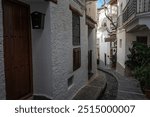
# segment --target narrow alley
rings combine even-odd
[[[57,100],[141,100],[150,99],[150,0],[71,0],[0,0],[0,100],[28,100],[32,99]]]
[[[101,99],[108,100],[143,100],[147,99],[143,93],[141,89],[141,87],[139,83],[139,81],[138,81],[132,77],[129,77],[123,76],[113,70],[108,69],[104,69],[99,67],[98,69],[104,74],[107,80],[107,87],[105,92]]]

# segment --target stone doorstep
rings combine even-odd
[[[106,79],[102,77],[99,77],[99,76],[95,78],[86,85],[86,86],[79,90],[79,91],[75,96],[73,99],[74,100],[97,100],[100,96],[101,98],[101,96],[103,93],[105,89],[107,82],[106,84]]]

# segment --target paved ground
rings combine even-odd
[[[101,75],[102,74],[106,76],[107,83],[107,86],[105,91],[103,95],[100,99],[101,100],[115,100],[117,97],[118,87],[118,83],[116,79],[117,78],[115,78],[112,76],[101,71]]]
[[[78,93],[77,93],[73,99],[74,100],[96,100],[100,98],[103,94],[104,90],[105,91],[107,81],[106,83],[106,80],[105,75],[100,73],[100,71],[98,71],[98,76],[90,81],[89,82],[87,85],[80,89]]]
[[[123,76],[118,73],[114,70],[113,70],[108,67],[102,66],[98,66],[98,76],[90,81],[89,82],[88,84],[81,89],[79,91],[75,96],[73,99],[76,100],[112,100],[143,100],[147,99],[143,93],[142,93],[139,82],[135,79],[130,77]],[[40,98],[35,96],[34,100],[35,99],[47,99],[44,97],[40,97]]]
[[[143,100],[147,99],[143,93],[142,93],[139,82],[135,79],[130,77],[123,76],[118,73],[114,70],[112,70],[106,67],[101,67],[101,66],[97,68],[100,68],[98,69],[102,71],[106,74],[107,82],[109,87],[106,88],[106,92],[104,95],[104,98],[101,99],[114,99],[116,98],[118,100]],[[118,88],[116,88],[116,82],[118,82]],[[116,92],[117,90],[117,95],[115,98]],[[107,92],[112,92],[110,93],[106,94],[108,93]],[[116,78],[116,80],[113,79]],[[113,93],[114,91],[114,95]]]

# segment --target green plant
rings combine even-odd
[[[125,63],[128,68],[130,68],[132,72],[136,79],[138,79],[140,82],[142,87],[145,88],[146,88],[150,89],[150,48],[146,45],[139,43],[135,42],[135,44],[134,42],[132,48],[129,49],[129,50],[131,54],[127,55],[128,59]]]
[[[144,88],[146,88],[150,89],[150,64],[140,67],[135,68],[134,73],[135,78],[139,80],[141,84],[142,88],[146,89]]]
[[[146,61],[150,61],[147,59],[150,59],[150,48],[149,48],[144,44],[139,43],[135,42],[134,41],[132,48],[129,48],[129,50],[131,54],[127,55],[128,59],[125,63],[131,70],[133,70],[137,67],[139,67],[146,63],[148,62]]]
[[[117,59],[117,54],[116,50],[114,50],[114,54],[112,54],[112,56],[110,58],[112,67],[116,68],[114,67],[116,67]]]

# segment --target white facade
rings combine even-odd
[[[105,38],[109,37],[108,36],[108,33],[104,26],[106,24],[107,26],[111,24],[110,23],[107,18],[106,18],[104,9],[100,9],[102,10],[98,11],[98,26],[97,37],[99,40],[99,53],[100,57],[99,55],[100,64],[105,64],[106,61],[106,65],[109,65],[110,64],[110,60],[108,56],[110,56],[110,42],[105,42]],[[106,59],[105,57],[106,55]]]
[[[110,49],[111,51],[111,42],[105,41],[107,40],[105,39],[110,37],[109,33],[110,35],[110,32],[112,32],[111,24],[110,20],[106,17],[105,13],[106,11],[107,12],[107,10],[105,11],[103,8],[99,8],[101,9],[98,9],[98,26],[97,37],[99,41],[99,53],[100,57],[99,55],[100,64],[106,66],[110,66],[111,62],[110,58],[111,56]],[[116,16],[117,12],[116,10],[116,6],[114,6],[108,5],[107,8],[108,8],[108,12],[107,15],[110,16],[114,17],[113,20],[113,22],[117,22],[115,21],[117,20],[115,16]]]
[[[118,0],[118,7],[119,25],[117,33],[117,40],[118,44],[117,53],[117,71],[123,74],[124,74],[126,66],[125,65],[125,61],[128,59],[127,56],[130,53],[128,49],[132,47],[132,43],[133,41],[137,41],[137,37],[147,37],[147,45],[150,45],[150,33],[149,35],[150,29],[150,19],[149,15],[150,11],[148,11],[149,7],[148,4],[149,0],[146,0],[147,4],[142,4],[145,2],[143,1],[140,2],[139,0],[135,1],[131,0]],[[131,8],[131,11],[134,10],[135,7],[137,9],[133,12],[132,13],[129,17],[127,13],[125,17],[125,12],[127,12],[127,8]],[[131,5],[127,7],[126,6],[126,5]],[[131,2],[128,4],[126,3]]]
[[[90,16],[92,19],[96,21],[97,19],[97,12],[95,12],[97,9],[97,1],[87,0],[86,5],[86,15]]]
[[[45,24],[43,30],[39,29],[38,30],[32,29],[31,33],[32,37],[32,54],[33,76],[33,95],[42,96],[52,99],[71,99],[77,92],[82,87],[87,84],[88,80],[88,49],[93,50],[92,62],[93,64],[92,71],[95,77],[96,73],[96,32],[95,34],[96,28],[92,30],[91,35],[90,42],[89,44],[88,37],[88,27],[85,22],[86,22],[85,11],[82,7],[86,5],[84,0],[80,1],[79,0],[80,4],[74,0],[57,0],[57,4],[50,2],[46,2],[42,0],[19,0],[28,3],[31,9],[31,13],[34,11],[38,11],[45,14]],[[69,8],[70,4],[82,14],[80,18],[80,46],[72,46],[72,12]],[[6,99],[5,92],[5,83],[4,79],[5,79],[3,67],[4,62],[3,61],[3,49],[2,45],[3,41],[2,31],[2,22],[0,22],[0,63],[0,93],[0,99]],[[73,71],[73,48],[77,47],[81,47],[81,67],[75,71]],[[73,83],[68,88],[68,79],[73,76]],[[2,20],[2,13],[0,9],[0,17]],[[1,6],[1,1],[0,4]]]

